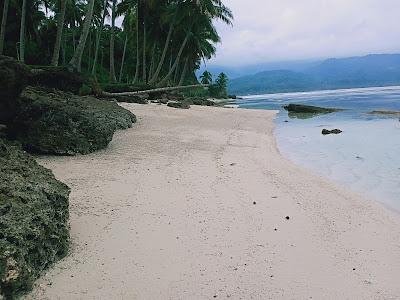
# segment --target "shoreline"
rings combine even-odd
[[[336,93],[352,91],[369,91],[382,90],[382,91],[395,89],[400,88],[400,85],[389,85],[388,86],[384,86],[362,87],[348,88],[336,89],[314,90],[308,91],[286,92],[281,92],[262,94],[243,95],[239,95],[237,96],[244,100],[248,99],[252,99],[263,98],[269,96],[280,96],[284,95],[305,94],[303,95],[310,94],[328,94],[333,92]]]
[[[156,105],[122,104],[138,116],[138,124],[131,129],[116,133],[108,148],[86,156],[68,157],[40,157],[37,161],[53,170],[56,177],[71,186],[71,232],[73,243],[71,254],[39,279],[33,292],[25,299],[67,299],[71,297],[105,299],[152,299],[163,298],[184,299],[227,298],[285,299],[290,298],[342,298],[385,299],[400,296],[397,279],[400,274],[400,217],[375,202],[364,199],[347,189],[292,163],[280,153],[274,135],[274,112],[263,110],[210,108],[194,106],[187,111]]]

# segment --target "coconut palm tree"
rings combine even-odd
[[[108,14],[108,0],[105,0],[103,6],[103,10],[101,20],[97,30],[95,46],[95,50],[93,63],[92,70],[91,72],[94,77],[96,74],[97,63],[99,50],[101,38],[103,30],[105,19]]]
[[[116,82],[115,63],[114,51],[115,45],[115,28],[116,8],[116,0],[112,0],[112,7],[111,26],[110,45],[110,80],[113,84],[114,83]]]
[[[206,70],[206,71],[202,72],[204,73],[200,76],[201,83],[204,84],[212,84],[212,74],[210,72]]]
[[[19,60],[22,62],[26,61],[25,60],[25,32],[26,14],[27,0],[23,0],[22,5],[21,13],[20,30],[19,49]]]
[[[61,47],[61,43],[63,32],[65,16],[67,3],[67,0],[60,0],[59,4],[59,8],[57,22],[57,33],[55,43],[52,60],[51,63],[54,67],[58,65],[60,49]]]
[[[0,32],[0,55],[3,55],[5,36],[7,21],[8,11],[9,4],[9,0],[4,0],[3,10],[1,27]]]
[[[86,43],[87,37],[88,36],[93,16],[94,0],[89,0],[86,12],[83,26],[82,31],[80,38],[79,43],[72,58],[69,63],[69,66],[71,70],[75,70],[79,72],[81,71],[81,62]]]

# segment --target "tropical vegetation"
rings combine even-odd
[[[215,21],[220,21],[231,25],[233,18],[231,10],[223,4],[221,0],[15,0],[0,0],[0,5],[3,9],[0,34],[0,54],[11,56],[30,65],[47,65],[68,67],[72,71],[81,72],[95,78],[100,82],[115,83],[144,84],[152,86],[172,86],[197,83],[195,72],[203,61],[211,58],[216,52],[215,44],[219,42],[220,38],[215,27]]]

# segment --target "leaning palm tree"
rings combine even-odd
[[[80,38],[79,43],[72,58],[69,63],[69,66],[70,70],[75,70],[79,72],[81,71],[81,62],[86,43],[87,37],[88,36],[93,16],[94,0],[89,0],[87,7],[86,13],[81,35]]]
[[[66,10],[67,2],[67,0],[60,0],[59,4],[59,8],[57,22],[57,32],[53,55],[51,63],[54,67],[58,65],[60,49],[61,47],[61,42],[63,34],[64,23]]]
[[[94,77],[96,74],[97,63],[100,45],[101,39],[102,34],[105,21],[106,17],[108,14],[108,0],[105,0],[103,6],[103,10],[101,20],[99,25],[98,25],[96,37],[95,48],[94,58],[93,63],[92,70],[91,72]]]
[[[218,19],[228,24],[232,24],[233,15],[231,11],[223,4],[221,0],[189,0],[181,3],[182,15],[186,16],[182,21],[182,29],[186,27],[186,35],[182,42],[177,55],[175,61],[166,75],[157,85],[161,86],[166,84],[176,68],[178,67],[183,51],[191,35],[193,35],[193,29],[196,27],[207,26],[211,30],[215,31],[215,28],[212,23],[212,20]]]
[[[4,47],[5,34],[7,21],[9,2],[9,0],[4,0],[3,12],[2,16],[2,20],[0,32],[0,55],[4,54],[3,53]]]
[[[171,5],[167,6],[164,12],[165,13],[161,15],[161,22],[164,18],[164,22],[169,24],[168,34],[167,34],[163,49],[159,62],[155,71],[151,78],[149,79],[149,83],[151,84],[156,82],[157,81],[161,71],[162,67],[164,64],[166,56],[169,46],[171,42],[172,36],[177,19],[179,7],[180,6],[176,4],[178,3],[171,3]]]

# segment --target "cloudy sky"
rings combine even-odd
[[[292,60],[316,58],[339,57],[354,55],[362,55],[372,53],[400,53],[400,0],[224,0],[225,4],[232,9],[235,17],[233,28],[219,23],[217,25],[222,41],[218,46],[217,56],[208,63],[215,65],[238,65],[287,60]]]

